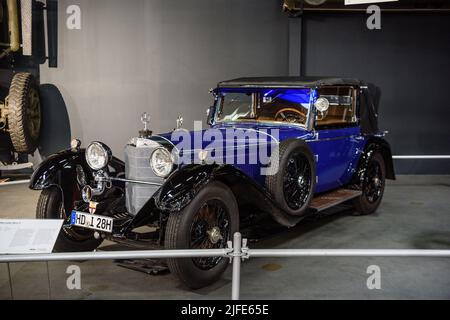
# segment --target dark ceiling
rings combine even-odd
[[[331,10],[336,11],[359,11],[366,10],[369,4],[345,6],[344,0],[283,0],[283,9],[288,12],[295,13],[303,11],[327,11]],[[450,11],[450,5],[449,1],[443,0],[404,0],[400,1],[396,1],[376,4],[384,11],[421,11],[425,12],[432,11]]]

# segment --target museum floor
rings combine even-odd
[[[241,299],[450,299],[450,258],[345,258],[311,257],[307,258],[277,258],[251,259],[243,264],[241,279]],[[281,231],[275,227],[266,237],[249,246],[263,248],[291,248],[424,249],[450,249],[450,176],[400,176],[398,180],[387,185],[384,201],[376,214],[362,217],[352,216],[348,211],[328,212],[315,219],[308,219],[293,229]],[[110,261],[86,261],[82,262],[49,262],[50,280],[47,276],[46,263],[11,264],[14,299],[48,299],[50,294],[51,299],[229,299],[231,292],[231,267],[220,282],[211,287],[193,292],[183,289],[171,274],[154,276],[120,267]],[[39,193],[27,190],[26,186],[0,187],[0,218],[33,218]],[[81,267],[81,290],[68,290],[66,286],[66,267],[75,264]],[[367,267],[375,264],[381,268],[381,290],[371,290],[367,289]],[[0,265],[0,299],[11,299],[11,295],[6,265]],[[117,250],[120,246],[107,243],[101,248],[107,250]],[[47,290],[50,281],[51,291]]]

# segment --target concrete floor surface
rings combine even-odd
[[[450,299],[450,258],[347,258],[309,257],[305,258],[255,258],[243,263],[241,279],[241,298],[246,299]],[[291,229],[280,232],[278,228],[256,243],[251,244],[252,248],[393,249],[450,249],[450,176],[401,176],[396,182],[392,182],[387,186],[384,200],[377,213],[370,216],[355,217],[347,210],[331,210],[317,218],[308,220]],[[210,287],[196,291],[188,291],[170,274],[153,276],[120,267],[111,261],[86,261],[82,262],[48,262],[49,278],[46,263],[23,263],[11,264],[13,299],[229,299],[231,292],[231,267],[220,281]],[[39,192],[29,191],[25,186],[0,187],[0,218],[33,218]],[[81,269],[81,290],[68,290],[66,285],[67,277],[66,270],[69,265],[78,265]],[[366,269],[372,265],[380,266],[381,274],[381,290],[369,290],[366,283],[369,276]],[[0,265],[0,299],[11,299],[7,265]],[[105,243],[103,249],[117,249],[118,245]]]

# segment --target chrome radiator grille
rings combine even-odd
[[[150,166],[150,157],[155,148],[147,146],[139,147],[132,145],[127,145],[125,149],[125,171],[127,179],[158,183],[162,185],[164,179],[155,176]],[[139,211],[160,187],[158,186],[130,183],[126,183],[126,204],[127,210],[131,215],[136,215]]]

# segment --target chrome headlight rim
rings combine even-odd
[[[318,98],[314,105],[319,112],[323,113],[329,110],[330,104],[329,100],[323,97],[319,97],[321,98]]]
[[[97,171],[105,169],[108,166],[112,159],[112,152],[110,148],[105,144],[101,142],[97,141],[94,141],[89,144],[85,151],[85,158],[87,163],[90,168]],[[104,158],[104,162],[103,160],[101,164],[96,164],[92,162],[91,155],[92,157],[91,150],[95,147],[99,148],[103,153],[102,155]]]
[[[165,178],[169,176],[172,172],[174,167],[175,161],[172,152],[166,148],[161,146],[161,147],[156,148],[152,153],[150,157],[150,165],[152,170],[155,175],[161,178]],[[155,158],[154,157],[156,156],[157,152],[162,152],[169,160],[170,158],[170,162],[167,162],[168,166],[166,167],[164,171],[161,171],[156,168]]]

